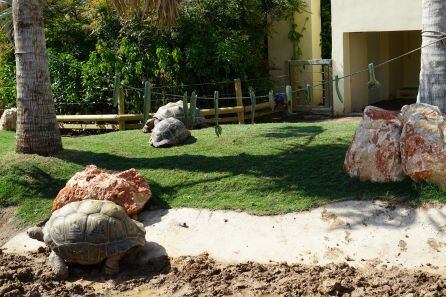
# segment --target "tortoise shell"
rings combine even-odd
[[[182,143],[190,137],[191,133],[181,121],[174,118],[169,118],[162,121],[156,125],[152,132],[150,143],[152,145],[155,147],[167,147],[177,145]]]
[[[129,218],[126,214],[124,209],[111,201],[101,200],[86,200],[70,203],[54,212],[44,228],[44,241],[55,253],[68,262],[83,264],[96,264],[101,262],[111,256],[125,253],[131,248],[145,245],[145,230],[142,224]]]
[[[155,125],[164,120],[170,118],[175,118],[181,121],[186,125],[185,121],[183,107],[183,101],[181,100],[176,102],[171,102],[159,108],[157,112],[153,116],[156,120]],[[201,127],[207,123],[207,121],[200,110],[197,107],[196,111],[194,127]]]

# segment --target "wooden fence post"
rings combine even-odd
[[[243,96],[242,91],[241,80],[240,79],[236,79],[234,80],[236,96],[237,100],[237,106],[244,106],[243,103]],[[245,119],[244,108],[242,111],[238,113],[238,120],[239,124],[243,124],[245,123]]]
[[[125,96],[123,87],[121,86],[119,91],[118,104],[118,115],[124,115],[125,113]],[[125,120],[119,119],[119,129],[120,131],[124,131],[125,129]]]
[[[289,113],[293,113],[293,102],[292,87],[289,85],[287,85],[286,88],[287,103],[288,107],[288,111]]]
[[[144,85],[144,104],[143,111],[144,117],[143,124],[146,124],[149,118],[151,110],[152,90],[150,82],[146,81]]]
[[[166,99],[165,95],[166,96],[165,90],[163,88],[162,95],[162,104],[163,106],[167,104]]]
[[[275,107],[274,95],[274,91],[272,90],[270,91],[268,96],[270,105],[271,111],[274,111]]]
[[[113,88],[113,106],[117,106],[118,104],[119,98],[119,94],[121,85],[120,76],[118,72],[115,76]]]
[[[222,133],[222,129],[220,125],[219,124],[219,91],[215,91],[214,94],[214,110],[215,116],[215,132],[218,138],[219,137],[220,137]]]
[[[251,102],[251,124],[254,124],[255,122],[256,103],[256,98],[254,90],[251,86],[249,89],[249,94]]]
[[[193,91],[191,97],[190,102],[190,106],[189,110],[190,114],[191,128],[192,129],[195,127],[196,123],[197,102],[197,95],[195,91]]]
[[[189,110],[188,95],[186,91],[183,96],[183,110],[185,125],[189,130],[190,128],[190,124],[189,115],[190,117]]]
[[[309,84],[306,85],[307,91],[307,103],[310,104],[313,100],[313,87]]]

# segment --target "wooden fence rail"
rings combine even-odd
[[[118,78],[115,83],[115,92],[114,97],[118,106],[118,114],[94,115],[57,115],[60,129],[105,130],[117,130],[138,129],[142,128],[145,118],[153,116],[150,101],[152,97],[150,84],[145,83],[144,102],[144,109],[142,114],[125,114],[125,100],[123,91]],[[241,124],[245,124],[245,119],[248,115],[252,122],[255,117],[262,116],[269,114],[274,113],[275,105],[272,90],[268,96],[268,102],[261,103],[257,103],[254,92],[251,93],[251,105],[244,106],[242,92],[241,81],[237,78],[234,82],[237,101],[237,106],[229,107],[222,107],[217,109],[218,113],[218,118],[215,117],[216,109],[200,109],[204,116],[208,119],[209,123],[227,123],[232,122]],[[292,107],[292,96],[288,96],[289,103]],[[291,88],[289,85],[286,90],[291,93]]]
[[[108,115],[58,115],[57,118],[60,129],[70,129],[74,130],[78,129],[87,130],[118,130],[137,129],[142,128],[143,124],[129,124],[126,122],[142,122],[144,118],[144,114],[110,114]],[[247,115],[251,113],[251,106],[236,106],[234,107],[224,107],[218,109],[219,116],[235,114],[237,116],[229,117],[219,117],[219,122],[221,123],[240,122],[240,114]],[[262,116],[274,113],[269,102],[256,104],[255,111],[264,111],[261,113],[256,113],[255,117]],[[216,119],[212,116],[216,115],[214,109],[202,109],[200,110],[207,119],[209,123],[215,123]],[[149,116],[153,116],[152,112]]]

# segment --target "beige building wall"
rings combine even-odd
[[[271,29],[271,32],[268,37],[268,48],[270,68],[270,75],[275,78],[277,87],[284,90],[283,85],[290,83],[290,78],[284,76],[288,75],[288,60],[295,58],[301,60],[321,59],[321,53],[320,35],[321,31],[321,23],[320,0],[304,0],[307,6],[304,12],[295,14],[293,20],[289,21],[283,21],[274,23]],[[303,27],[305,27],[302,38],[299,45],[302,51],[301,57],[295,57],[294,53],[293,44],[287,37],[292,27],[293,22],[297,25],[297,29],[300,33]],[[297,80],[316,81],[321,79],[320,74],[307,74],[301,73],[301,77],[293,77],[292,80]],[[316,91],[314,92],[315,101],[320,101],[323,93]]]
[[[300,45],[302,51],[302,55],[298,59],[302,60],[321,59],[321,44],[320,40],[321,28],[321,21],[320,0],[303,0],[306,4],[306,8],[304,12],[300,13],[295,13],[294,19],[299,29],[299,30],[304,27],[306,28],[303,35]]]
[[[377,80],[382,84],[381,88],[369,90],[367,87],[368,78],[368,72],[355,75],[345,80],[344,93],[344,108],[352,112],[361,112],[365,106],[384,100],[388,100],[397,98],[399,89],[410,87],[415,88],[419,85],[420,57],[420,51],[376,69],[375,73]],[[421,46],[421,31],[394,31],[392,32],[365,32],[345,33],[344,36],[345,43],[349,44],[348,49],[344,48],[346,54],[344,68],[344,73],[350,74],[358,72],[366,68],[369,63],[373,63],[377,65],[382,62],[401,55]]]
[[[295,21],[299,28],[305,27],[300,45],[302,51],[302,55],[296,59],[301,60],[306,60],[321,59],[322,54],[320,34],[321,34],[321,21],[320,0],[306,0],[307,7],[304,12],[295,14]],[[322,81],[322,66],[312,66],[307,68],[298,67],[294,68],[292,73],[291,82],[293,89],[306,89],[306,83],[315,85]],[[310,104],[317,106],[323,102],[323,94],[322,87],[313,88],[313,100]],[[307,93],[305,92],[294,93],[295,105],[309,105],[306,97]]]
[[[350,46],[350,51],[346,53],[350,56],[346,57],[351,61],[350,70],[353,74],[353,72],[359,71],[367,64],[368,56],[367,37],[365,34],[357,33],[352,33],[348,35]],[[355,98],[351,102],[351,110],[357,110],[359,106],[362,106],[363,104],[367,104],[368,96],[367,89],[363,87],[367,82],[367,75],[360,75],[355,77],[354,78],[354,84],[352,79],[351,81],[351,98]]]
[[[270,74],[274,77],[278,78],[277,81],[279,83],[281,77],[288,74],[288,70],[286,65],[286,61],[290,60],[293,55],[293,46],[292,42],[288,38],[288,34],[292,24],[288,21],[281,21],[279,22],[275,22],[271,28],[271,32],[268,37],[268,57],[270,69]]]
[[[421,29],[421,0],[332,0],[332,17],[333,75],[343,76],[362,69],[366,68],[369,62],[377,63],[402,53],[402,50],[416,48],[420,40],[419,33]],[[369,91],[366,86],[368,78],[367,73],[340,81],[339,87],[345,103],[339,101],[335,91],[333,100],[335,114],[341,114],[359,110],[363,106],[377,101],[383,98],[390,98],[392,94],[397,92],[398,87],[417,84],[417,77],[412,74],[419,72],[419,66],[417,61],[411,61],[407,59],[417,59],[416,55],[406,58],[407,63],[393,63],[378,70],[377,75],[384,85],[382,89]],[[414,31],[412,32],[396,32],[398,31]],[[400,75],[392,75],[397,72]]]

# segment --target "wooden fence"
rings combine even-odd
[[[122,89],[117,88],[118,113],[105,115],[57,115],[60,129],[85,130],[120,130],[139,129],[143,127],[144,123],[144,118],[153,116],[151,100],[150,86],[146,83],[144,90],[144,112],[140,114],[125,114],[125,97]],[[254,94],[249,97],[251,105],[244,105],[244,101],[247,97],[243,97],[241,79],[235,79],[234,84],[236,96],[235,99],[237,105],[232,107],[223,107],[215,109],[200,109],[204,116],[208,119],[209,123],[231,123],[229,122],[244,124],[246,118],[253,119],[256,117],[274,113],[275,107],[274,95],[272,91],[266,96],[260,96],[266,98],[267,102],[258,103]],[[292,112],[293,108],[293,98],[291,86],[287,86],[287,98],[289,111]],[[216,117],[216,110],[219,116]]]

